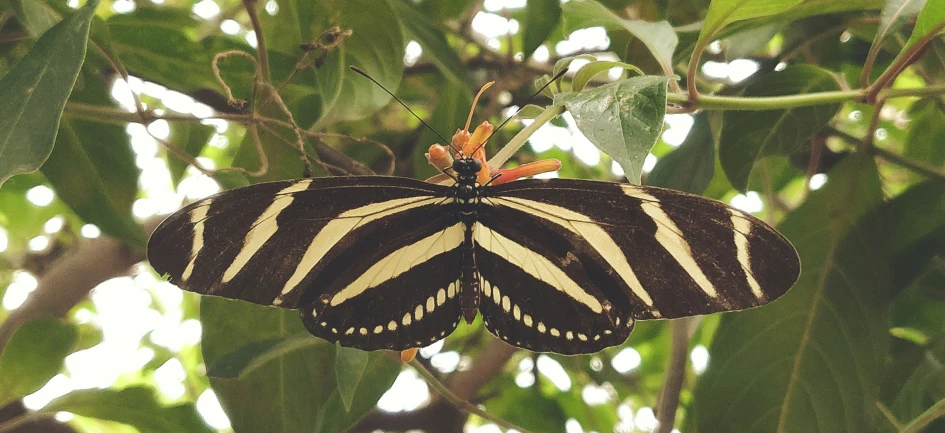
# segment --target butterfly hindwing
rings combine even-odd
[[[461,272],[461,249],[463,238],[463,225],[450,215],[445,214],[435,222],[406,233],[390,230],[401,235],[384,245],[376,245],[371,249],[354,246],[353,250],[362,251],[363,257],[348,262],[349,268],[325,282],[325,291],[314,303],[300,311],[303,322],[310,332],[329,341],[366,350],[383,349],[401,350],[428,345],[450,334],[459,323],[461,312],[458,280]]]
[[[629,313],[629,302],[622,292],[607,289],[616,287],[597,267],[596,257],[589,256],[580,250],[583,241],[562,231],[545,226],[539,220],[523,215],[512,218],[501,212],[484,212],[476,231],[476,257],[481,279],[480,311],[487,330],[508,343],[534,351],[566,354],[589,353],[624,342],[633,328],[633,319]]]
[[[531,221],[523,230],[533,230],[528,226],[564,233],[559,237],[568,243],[554,248],[573,251],[590,279],[587,291],[598,290],[619,309],[627,308],[630,315],[638,319],[671,318],[748,308],[765,304],[785,293],[797,278],[800,268],[796,253],[790,243],[763,222],[747,213],[710,199],[663,189],[583,180],[544,179],[520,181],[496,186],[489,191],[480,209],[480,220]]]
[[[419,227],[434,223],[445,215],[442,206],[446,188],[410,179],[386,177],[334,177],[265,183],[223,192],[192,204],[168,218],[156,229],[149,242],[148,257],[153,267],[160,273],[168,275],[171,282],[189,291],[290,308],[299,308],[317,299],[328,286],[323,283],[347,269],[350,261],[358,258],[359,249],[371,249],[390,241],[398,227]]]

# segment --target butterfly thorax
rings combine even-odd
[[[465,234],[462,250],[463,272],[460,278],[460,292],[463,315],[467,323],[472,323],[478,311],[479,303],[479,277],[475,262],[475,248],[473,238],[473,232],[477,217],[477,210],[480,194],[480,187],[477,182],[478,173],[482,167],[481,162],[477,159],[470,157],[465,157],[454,160],[452,167],[456,174],[457,183],[453,187],[454,198],[459,208],[459,217],[465,226]]]

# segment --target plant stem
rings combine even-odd
[[[535,118],[533,122],[524,128],[514,137],[498,152],[488,161],[489,167],[494,169],[499,168],[513,155],[514,155],[534,132],[544,124],[561,114],[565,111],[565,106],[554,105],[547,108]]]
[[[242,0],[243,4],[248,14],[256,36],[257,44],[257,50],[258,60],[262,82],[270,83],[270,74],[267,48],[263,31],[255,6],[254,0]]]
[[[874,155],[887,161],[906,168],[930,178],[945,180],[945,174],[942,170],[919,161],[908,158],[879,147],[873,146],[871,149]]]
[[[484,419],[507,429],[513,429],[523,433],[532,433],[532,432],[488,413],[477,406],[470,403],[457,396],[444,385],[428,370],[415,359],[410,363],[421,377],[440,395],[448,401],[457,409],[468,414],[474,414]]]
[[[700,94],[698,100],[694,103],[695,108],[709,110],[764,110],[783,109],[860,100],[864,98],[868,92],[865,88],[856,90],[820,92],[804,94],[766,97],[745,97],[719,96]],[[878,98],[886,99],[904,97],[918,97],[930,95],[937,95],[945,93],[945,85],[936,85],[919,88],[885,90],[879,94]],[[682,104],[689,103],[688,94],[670,93],[667,97],[668,102]]]
[[[658,425],[653,433],[668,433],[672,431],[679,402],[680,394],[685,377],[687,356],[690,340],[689,327],[690,319],[679,319],[672,322],[672,338],[670,359],[666,371],[666,378],[658,401],[656,414],[658,421]]]
[[[939,24],[915,43],[908,51],[901,53],[894,61],[873,84],[866,89],[867,91],[866,99],[870,101],[881,98],[879,95],[883,88],[890,84],[905,68],[916,60],[923,53],[925,48],[932,40],[945,26],[945,22]]]
[[[900,430],[900,433],[918,433],[923,428],[935,420],[945,415],[945,399],[943,399],[934,404],[934,405],[910,422]]]
[[[881,402],[877,400],[876,405],[877,407],[884,416],[885,418],[896,431],[900,431],[902,429],[902,425],[898,421],[889,409]]]
[[[42,418],[48,417],[48,415],[37,413],[27,413],[0,424],[0,433],[12,433],[19,430],[19,428],[30,422],[36,421]]]

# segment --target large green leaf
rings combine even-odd
[[[174,8],[139,8],[130,13],[113,15],[107,21],[112,41],[112,46],[131,73],[142,78],[182,91],[190,91],[202,88],[218,88],[216,81],[213,77],[211,67],[212,52],[207,51],[198,43],[194,41],[190,35],[199,25],[199,21],[192,17],[188,10]]]
[[[368,352],[353,348],[343,347],[337,344],[336,348],[335,367],[336,378],[338,391],[346,411],[350,411],[353,399],[360,385],[361,380],[364,376],[370,357]]]
[[[703,23],[699,38],[704,39],[713,37],[718,31],[728,24],[737,21],[777,14],[785,11],[803,2],[803,0],[712,0]]]
[[[63,13],[69,7],[64,3],[52,3],[47,1],[33,0],[11,0],[12,8],[21,24],[35,37],[40,36],[56,24],[61,21]]]
[[[568,31],[589,27],[600,26],[610,30],[618,29],[627,31],[643,43],[661,66],[664,73],[670,76],[673,72],[672,59],[678,40],[676,33],[668,22],[664,21],[653,23],[641,20],[630,20],[619,17],[604,6],[592,0],[570,1],[563,6],[565,24]]]
[[[380,352],[370,353],[363,375],[354,390],[349,411],[344,405],[336,377],[336,347],[307,334],[296,311],[260,306],[244,302],[208,297],[201,299],[201,318],[204,324],[203,352],[208,371],[237,371],[239,367],[217,368],[218,363],[243,359],[246,366],[253,366],[253,370],[236,378],[211,378],[211,383],[229,417],[235,431],[284,433],[307,432],[344,432],[374,407],[381,396],[390,386],[400,370],[399,364]],[[276,356],[267,356],[268,351],[279,351]],[[259,365],[252,360],[264,360]],[[285,345],[276,340],[287,340]],[[289,343],[296,340],[302,344]],[[291,345],[293,350],[284,350]]]
[[[451,139],[452,133],[464,126],[472,103],[472,96],[467,86],[444,82],[438,93],[439,97],[436,107],[427,123],[447,139]],[[449,143],[443,143],[437,134],[427,128],[423,128],[413,155],[414,175],[421,179],[439,174],[439,170],[429,163],[424,154],[432,144],[449,145]],[[474,129],[477,124],[473,123],[470,129]]]
[[[903,55],[906,53],[923,38],[934,33],[936,36],[945,32],[945,28],[941,27],[945,22],[945,0],[927,0],[926,4],[918,14],[912,34],[899,55]]]
[[[208,143],[216,130],[213,126],[201,124],[196,122],[174,122],[171,127],[168,143],[191,157],[197,157]],[[183,177],[188,166],[187,163],[179,158],[171,152],[167,152],[167,161],[169,170],[171,174],[171,180],[174,185],[178,184]]]
[[[554,30],[558,24],[562,14],[561,4],[560,0],[528,0],[526,12],[527,16],[523,26],[522,34],[523,42],[523,53],[526,58],[530,57],[534,52],[548,37]]]
[[[93,0],[84,7],[44,33],[25,57],[16,63],[12,70],[0,80],[0,156],[0,185],[11,176],[34,171],[39,168],[52,152],[62,111],[74,85],[84,59],[91,20],[98,2]]]
[[[845,432],[868,431],[869,412],[873,410],[887,346],[890,273],[882,221],[863,217],[883,200],[876,166],[868,155],[858,155],[845,160],[830,172],[828,184],[814,193],[780,225],[780,230],[797,248],[803,267],[799,280],[787,294],[768,306],[724,316],[712,344],[710,366],[700,380],[694,398],[696,425],[700,431],[773,432]]]
[[[30,394],[38,390],[61,370],[64,359],[72,350],[78,335],[76,327],[53,318],[43,318],[28,322],[19,328],[11,337],[0,354],[0,408],[13,400]]]
[[[808,141],[809,137],[822,128],[830,121],[839,109],[839,103],[789,109],[758,111],[727,111],[724,116],[719,148],[719,158],[726,174],[734,187],[742,191],[747,187],[750,174],[757,161],[766,156],[778,155],[785,156],[797,150]],[[811,65],[797,65],[761,77],[746,88],[743,96],[775,96],[839,90],[839,86],[831,73]]]
[[[693,126],[685,140],[678,148],[659,159],[656,165],[647,178],[648,185],[674,189],[695,194],[702,194],[712,179],[714,171],[715,151],[714,138],[710,127],[708,111],[696,114]]]
[[[426,15],[419,11],[407,0],[397,0],[392,3],[408,36],[418,42],[423,50],[423,55],[436,65],[440,72],[445,76],[455,85],[464,86],[469,82],[467,70],[456,51],[449,44],[443,31]]]
[[[132,216],[131,210],[138,191],[138,178],[140,171],[136,165],[128,134],[121,126],[71,118],[67,116],[61,123],[54,150],[41,169],[61,200],[70,206],[74,212],[86,222],[97,225],[106,233],[132,244],[144,246],[145,236]],[[85,73],[82,77],[83,86],[75,88],[70,101],[111,108],[117,107],[110,96],[105,80],[93,73]]]
[[[326,56],[323,64],[316,69],[313,85],[322,103],[322,123],[329,123],[360,118],[372,112],[389,101],[390,97],[381,89],[353,73],[347,67],[355,66],[363,70],[392,91],[396,90],[401,80],[405,42],[400,26],[391,19],[397,16],[389,0],[330,0],[313,2],[309,0],[289,0],[279,2],[279,12],[274,15],[262,14],[261,19],[269,49],[290,56],[302,57],[298,44],[313,41],[333,26],[352,31],[352,35]]]
[[[573,116],[578,128],[591,142],[621,165],[629,181],[636,184],[640,183],[644,159],[657,140],[662,130],[666,103],[666,86],[667,78],[655,76],[640,76],[577,92],[556,94],[554,100],[555,105],[564,105]]]
[[[262,167],[261,163],[260,146],[265,155],[268,165],[266,172],[256,179],[259,182],[299,178],[303,176],[304,168],[301,151],[298,146],[298,137],[292,129],[280,126],[273,126],[266,128],[260,125],[257,130],[259,146],[256,142],[256,137],[248,128],[231,165],[253,171],[257,171]],[[272,87],[261,88],[255,107],[263,117],[283,118],[284,114],[275,102],[271,99],[274,91]],[[307,155],[312,158],[315,153],[307,141],[303,140]],[[321,170],[320,166],[314,165],[312,170]],[[323,170],[318,174],[324,174]]]
[[[131,214],[131,200],[127,201],[127,206],[119,201],[126,186],[137,187],[136,176],[126,177],[122,176],[121,165],[109,166],[109,162],[120,158],[122,152],[109,153],[112,147],[119,148],[115,143],[96,138],[96,123],[77,121],[64,121],[60,126],[55,149],[41,169],[43,173],[52,185],[58,196],[80,217],[86,222],[97,225],[103,232],[133,245],[144,247],[146,243],[146,236]],[[127,182],[121,183],[123,177]]]
[[[134,386],[119,390],[111,389],[98,389],[74,391],[51,402],[41,410],[49,414],[64,411],[83,416],[127,424],[134,427],[142,433],[176,433],[180,432],[197,433],[214,431],[203,420],[192,403],[164,406],[159,400],[153,389],[141,386]]]

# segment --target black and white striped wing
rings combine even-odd
[[[477,260],[483,283],[483,300],[480,309],[489,330],[504,340],[533,350],[563,353],[590,353],[625,341],[635,319],[673,318],[760,306],[782,295],[792,286],[800,271],[799,259],[791,244],[769,226],[749,214],[713,200],[669,190],[604,182],[549,179],[519,181],[492,187],[480,207],[476,235]]]
[[[368,349],[417,347],[417,343],[438,339],[452,331],[461,313],[455,284],[461,271],[459,253],[463,230],[451,216],[452,200],[446,200],[447,188],[410,179],[386,177],[335,177],[267,183],[226,191],[190,205],[166,219],[156,230],[149,241],[148,256],[153,267],[184,290],[299,310],[305,324],[314,335],[349,346]]]

